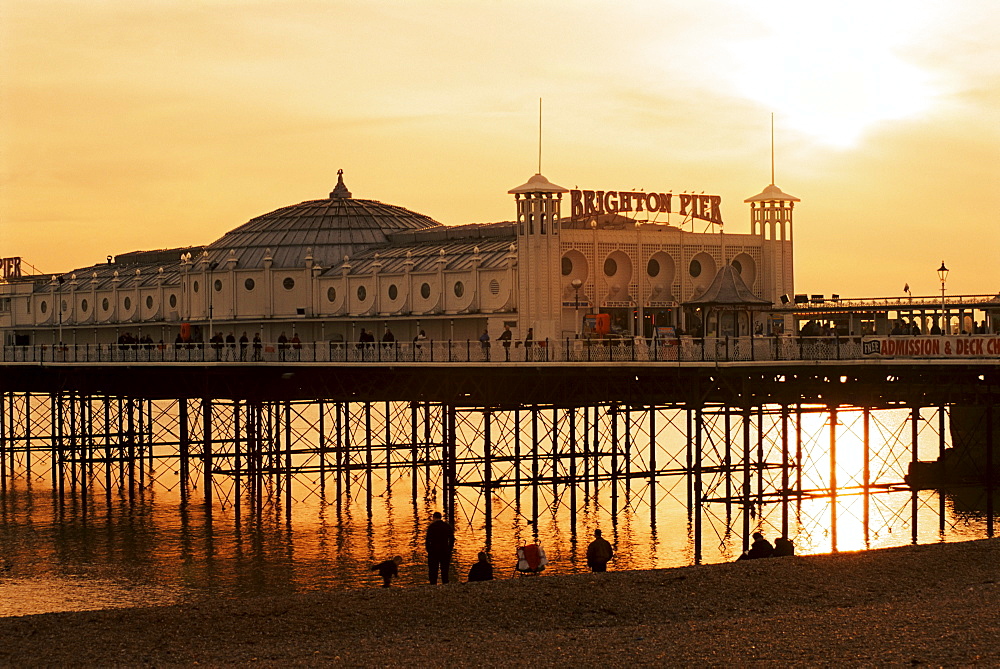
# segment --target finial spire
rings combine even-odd
[[[339,168],[337,172],[338,176],[338,181],[336,186],[330,194],[330,199],[343,199],[352,197],[352,193],[347,188],[343,180],[343,170]]]
[[[538,149],[538,169],[537,173],[541,174],[542,145],[542,99],[540,96],[539,101],[539,126]]]
[[[771,182],[773,186],[775,182],[774,171],[774,113],[773,111],[771,114]]]

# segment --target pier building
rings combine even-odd
[[[486,330],[494,340],[508,326],[514,339],[523,339],[531,328],[535,340],[574,338],[595,325],[594,315],[605,314],[602,334],[651,337],[659,326],[741,335],[768,318],[761,309],[794,294],[792,211],[797,199],[772,184],[746,201],[750,206],[750,232],[723,234],[719,196],[668,192],[570,191],[537,174],[508,192],[515,199],[514,221],[446,227],[430,217],[402,207],[352,196],[341,171],[330,196],[284,207],[254,218],[207,245],[195,239],[189,247],[108,255],[107,261],[51,275],[21,275],[21,263],[5,263],[5,280],[0,283],[0,332],[6,345],[97,344],[115,342],[123,333],[171,344],[178,335],[204,342],[217,332],[276,341],[282,333],[309,341],[357,341],[364,330],[380,340],[389,331],[396,340],[410,341],[422,331],[429,340],[475,340]],[[756,304],[756,315],[714,322],[715,316],[688,302],[703,297],[725,266],[733,267],[732,277]]]

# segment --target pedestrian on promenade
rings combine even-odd
[[[512,338],[512,334],[509,326],[505,325],[503,333],[498,337],[498,341],[501,341],[504,348],[505,358],[505,362],[510,360],[509,354]]]
[[[484,329],[484,331],[479,338],[481,345],[483,357],[485,361],[490,361],[490,350],[491,342],[489,334],[488,329]]]
[[[261,355],[262,349],[262,341],[259,333],[255,333],[252,341],[253,343],[253,361],[261,361],[262,357]]]
[[[425,546],[428,557],[429,583],[436,586],[439,570],[442,583],[446,585],[449,581],[449,571],[451,556],[455,540],[453,527],[443,519],[441,512],[434,512],[433,521],[427,528],[425,539]]]

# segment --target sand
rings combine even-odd
[[[175,606],[39,615],[0,619],[0,664],[19,666],[311,665],[380,666],[663,666],[1000,665],[1000,539],[646,571],[582,575],[522,577],[485,583],[312,593],[278,597],[199,601]]]

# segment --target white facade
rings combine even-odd
[[[516,222],[448,227],[402,208],[352,197],[341,180],[328,199],[304,202],[256,218],[208,246],[120,255],[112,261],[50,277],[27,277],[0,283],[0,331],[6,344],[110,343],[124,333],[170,343],[181,331],[206,341],[211,332],[260,334],[265,342],[296,333],[304,341],[356,341],[363,327],[380,339],[388,327],[399,340],[411,340],[422,329],[430,340],[476,340],[485,328],[495,340],[507,323],[519,339],[532,327],[535,340],[576,337],[585,314],[610,313],[617,334],[651,336],[653,326],[678,326],[691,330],[691,316],[681,305],[704,291],[724,264],[730,262],[754,294],[778,305],[782,295],[793,295],[792,208],[797,200],[772,185],[751,199],[750,234],[697,233],[667,224],[631,221],[620,215],[595,216],[588,220],[563,218],[562,203],[566,190],[537,175],[513,190]]]

